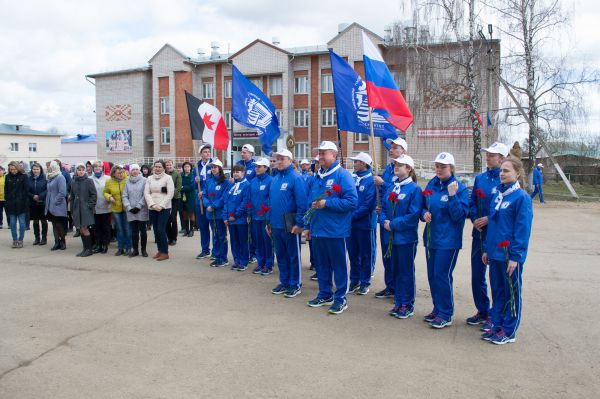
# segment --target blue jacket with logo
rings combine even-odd
[[[309,201],[309,205],[319,198],[325,199],[325,208],[314,210],[310,218],[310,231],[312,236],[316,237],[339,238],[345,238],[350,236],[350,232],[352,215],[358,204],[358,198],[356,188],[352,177],[349,172],[342,167],[338,167],[333,173],[327,175],[327,171],[321,171],[327,176],[319,176],[317,172],[310,181],[308,190]],[[332,187],[335,183],[341,187],[340,194],[334,193]],[[336,160],[330,167],[328,171],[332,171],[340,164]],[[329,189],[333,194],[328,198],[325,193]]]
[[[231,214],[235,214],[232,216],[236,219],[229,224],[247,224],[248,209],[246,205],[250,203],[250,184],[245,177],[240,180],[235,180],[234,183],[230,184],[229,188],[224,196],[223,220],[228,220]]]
[[[442,181],[436,176],[427,183],[426,190],[432,190],[434,194],[427,197],[423,200],[423,208],[421,212],[421,220],[424,221],[423,216],[428,210],[428,205],[432,216],[432,220],[430,224],[430,248],[435,249],[462,249],[462,235],[466,218],[469,212],[469,198],[468,189],[453,176],[444,181]],[[453,196],[448,195],[447,185],[457,180],[459,187],[457,193]],[[423,234],[424,245],[427,246],[427,227]]]
[[[418,228],[422,207],[422,193],[420,187],[414,182],[401,186],[398,181],[387,185],[385,192],[385,196],[381,198],[381,212],[379,216],[379,223],[383,226],[385,220],[389,220],[393,235],[393,245],[401,245],[412,244],[418,242]],[[388,199],[391,192],[398,194],[398,201],[395,205],[392,215],[392,204]],[[388,231],[383,229],[385,235],[387,236],[382,238],[382,242],[388,242],[389,238],[387,237]]]
[[[387,164],[381,176],[384,181],[383,187],[387,187],[388,184],[396,181],[397,177],[394,172],[394,162],[392,162]]]
[[[256,178],[252,179],[250,186],[250,195],[252,206],[250,210],[251,216],[253,220],[266,220],[267,214],[258,215],[262,205],[268,206],[269,202],[270,184],[271,186],[272,177],[266,173],[261,174],[263,175],[256,175]]]
[[[499,168],[494,169],[488,169],[487,171],[476,176],[474,184],[471,192],[469,204],[469,216],[472,222],[481,217],[488,216],[490,211],[490,205],[494,196],[496,193],[496,188],[500,183],[499,172]],[[472,236],[474,237],[479,236],[479,231],[473,226]],[[476,192],[480,188],[485,196],[485,198],[479,198]],[[487,231],[487,227],[484,227],[482,234],[484,240]]]
[[[357,193],[357,197],[358,205],[352,214],[351,228],[359,230],[368,230],[375,229],[377,222],[377,217],[375,212],[376,202],[376,197],[374,180],[371,168],[359,173],[351,174],[354,180]]]
[[[533,184],[536,185],[542,185],[543,183],[543,175],[540,168],[538,167],[536,167],[533,172]]]
[[[524,263],[526,259],[531,231],[533,217],[531,197],[524,190],[519,189],[504,198],[498,210],[492,209],[489,216],[488,231],[484,246],[489,259],[497,261],[505,261],[505,254],[504,249],[497,247],[502,241],[507,240],[511,243],[508,247],[509,259],[520,263]],[[503,192],[507,190],[510,186],[498,185],[498,191]],[[495,194],[493,204],[496,204],[495,199],[499,194]]]
[[[239,165],[243,165],[245,168],[245,178],[249,181],[251,181],[256,175],[255,168],[254,159],[250,159],[249,161],[245,162],[241,160],[236,163]]]
[[[230,185],[226,177],[222,183],[218,183],[217,179],[211,178],[206,180],[205,187],[202,199],[205,210],[210,206],[214,209],[215,217],[221,218],[224,205],[224,198],[229,189]],[[212,212],[207,212],[207,218],[212,219],[213,217]]]
[[[287,169],[280,171],[272,177],[269,195],[270,210],[268,214],[269,222],[272,228],[281,229],[285,229],[285,223],[284,214],[289,213],[296,213],[296,225],[300,227],[304,227],[303,217],[307,208],[307,195],[305,182],[298,172],[294,168],[291,164]]]

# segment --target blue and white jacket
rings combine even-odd
[[[228,220],[231,214],[235,214],[232,216],[236,219],[229,224],[247,224],[248,209],[246,205],[250,203],[250,184],[245,177],[240,180],[234,180],[234,182],[230,184],[229,189],[224,195],[223,220]]]
[[[307,199],[306,186],[304,181],[298,172],[294,168],[291,164],[287,169],[280,171],[272,177],[269,195],[269,205],[271,209],[268,213],[268,219],[271,227],[277,229],[285,229],[285,223],[284,214],[289,213],[296,213],[296,225],[303,228],[304,226],[303,217],[307,208]]]
[[[224,198],[229,189],[229,183],[226,177],[222,183],[218,183],[217,179],[212,177],[206,181],[202,199],[204,208],[212,207],[216,218],[221,218],[224,205]],[[207,212],[207,218],[212,219],[213,217],[212,212]]]
[[[500,171],[498,167],[494,169],[488,169],[487,171],[476,176],[474,184],[471,192],[469,204],[469,216],[472,222],[481,217],[488,216],[490,211],[490,205],[494,196],[496,193],[497,187],[500,183],[499,173]],[[479,198],[476,193],[477,189],[481,189],[485,196],[485,198]],[[473,226],[472,237],[479,237],[479,231]],[[487,231],[487,227],[484,227],[482,234],[484,240]]]
[[[256,175],[255,168],[254,159],[250,159],[249,161],[245,162],[242,160],[238,161],[236,164],[244,166],[245,170],[245,178],[249,181],[251,181]]]
[[[264,214],[258,215],[262,205],[269,206],[269,196],[272,177],[266,173],[260,175],[256,175],[256,178],[252,179],[250,186],[250,196],[252,207],[250,210],[252,220],[265,220],[268,214]]]
[[[385,196],[381,198],[381,212],[379,216],[379,223],[383,226],[385,220],[389,220],[393,235],[393,245],[402,245],[418,243],[418,228],[422,207],[422,192],[419,186],[409,177],[410,183],[403,185],[398,181],[387,185],[385,192]],[[395,205],[393,215],[392,212],[392,203],[388,199],[392,192],[398,195],[398,201]],[[383,242],[389,242],[388,231],[383,229],[385,235],[382,239]]]
[[[372,171],[370,168],[365,171],[352,174],[356,188],[358,205],[352,214],[351,228],[354,230],[368,230],[375,229],[377,222],[377,216],[375,212],[376,202],[376,196],[374,180]]]

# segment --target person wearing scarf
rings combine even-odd
[[[229,228],[229,232],[231,244],[231,250],[234,262],[230,270],[243,271],[247,269],[249,258],[248,233],[248,223],[247,218],[249,210],[246,205],[250,203],[250,183],[246,180],[244,166],[236,164],[232,169],[232,173],[234,180],[229,190],[225,195],[222,217],[225,225]]]
[[[124,170],[121,166],[116,165],[111,168],[110,178],[106,183],[103,191],[103,195],[106,201],[110,203],[113,218],[115,222],[117,237],[118,249],[114,256],[129,255],[132,247],[130,230],[126,215],[126,211],[123,205],[122,197],[126,180]]]
[[[88,176],[85,164],[81,163],[75,167],[75,174],[72,180],[71,195],[71,207],[74,226],[78,229],[84,249],[76,256],[83,257],[87,257],[93,255],[93,240],[90,230],[95,221],[94,212],[97,200],[97,193],[94,182]]]
[[[203,144],[198,151],[200,158],[192,172],[192,179],[195,190],[196,200],[196,219],[200,237],[200,251],[199,258],[211,257],[210,246],[210,221],[206,212],[202,213],[200,210],[200,200],[203,203],[210,179],[212,179],[211,166],[213,160],[211,157],[211,144]],[[216,257],[214,245],[213,244],[212,255]],[[198,183],[200,186],[200,192],[197,191]]]
[[[93,253],[107,253],[111,237],[111,207],[109,202],[105,199],[103,194],[106,183],[106,181],[110,178],[104,174],[104,163],[101,161],[95,161],[93,164],[93,174],[91,178],[96,190],[97,199],[94,211],[94,225],[91,231],[94,242]]]
[[[488,215],[490,211],[490,205],[500,182],[500,165],[502,161],[509,153],[508,147],[502,143],[496,142],[486,148],[480,150],[485,153],[487,167],[486,171],[476,176],[470,197],[469,206],[469,216],[473,224],[471,252],[471,285],[473,298],[476,310],[476,314],[466,319],[466,323],[470,325],[480,325],[481,331],[489,331],[491,327],[490,308],[490,300],[488,296],[488,287],[486,279],[487,267],[482,261],[482,247],[487,233]]]
[[[348,171],[343,168],[337,159],[337,147],[332,141],[323,141],[318,148],[320,168],[308,188],[308,202],[314,210],[309,220],[309,230],[305,236],[313,240],[313,248],[316,265],[319,289],[317,297],[307,303],[311,307],[318,307],[326,305],[331,305],[328,311],[333,314],[341,314],[347,307],[348,275],[346,255],[346,238],[350,236],[352,215],[358,204],[358,198],[354,180]],[[336,290],[333,294],[333,279],[335,279]]]
[[[139,247],[143,257],[149,256],[146,250],[147,238],[147,230],[146,225],[149,219],[148,210],[144,196],[144,191],[147,179],[142,176],[140,172],[140,168],[138,164],[132,164],[130,167],[130,176],[125,185],[123,196],[123,204],[127,212],[127,218],[132,234],[132,250],[129,256],[134,257],[140,255]]]
[[[490,282],[492,294],[491,329],[482,335],[482,339],[500,345],[515,342],[516,338],[516,333],[521,321],[522,297],[522,273],[527,254],[533,217],[531,197],[521,187],[519,181],[524,175],[523,167],[521,161],[511,156],[502,161],[500,168],[500,182],[493,200],[488,218],[487,232],[482,259],[484,264],[489,264],[490,274]]]
[[[30,218],[33,223],[33,227],[35,239],[34,240],[33,245],[47,245],[47,239],[48,225],[44,211],[46,194],[47,192],[47,184],[46,177],[40,164],[34,163],[31,168],[29,179],[28,195],[29,199],[29,214]]]
[[[26,218],[28,207],[28,177],[23,171],[22,167],[15,161],[8,163],[8,174],[5,178],[5,195],[6,201],[5,208],[9,221],[13,241],[12,248],[23,248],[23,242],[26,225]],[[19,229],[17,233],[17,221],[19,225]]]
[[[52,161],[48,167],[47,180],[47,191],[45,205],[45,213],[48,219],[52,224],[55,242],[50,251],[62,250],[66,250],[66,240],[67,210],[67,201],[68,195],[66,179],[62,173],[58,162]]]
[[[153,170],[153,174],[146,181],[144,191],[144,195],[149,211],[149,217],[152,224],[158,252],[152,257],[158,261],[163,261],[169,259],[168,249],[167,226],[171,212],[172,200],[175,190],[174,182],[170,175],[165,173],[166,166],[163,160],[154,161]]]
[[[431,194],[426,196],[421,213],[421,220],[428,223],[424,231],[423,238],[426,253],[428,278],[433,305],[433,311],[424,317],[424,321],[428,322],[432,328],[441,329],[452,324],[452,317],[454,312],[453,289],[453,279],[452,275],[457,259],[459,251],[462,247],[462,239],[465,220],[468,214],[468,189],[454,177],[454,156],[446,151],[438,154],[434,162],[436,176],[428,182],[425,190]]]
[[[371,167],[372,159],[367,153],[362,152],[349,159],[354,161],[354,180],[358,198],[358,207],[352,212],[351,233],[346,242],[350,264],[350,283],[349,292],[359,295],[366,295],[369,291],[372,273],[374,268],[376,252],[376,232],[377,216],[375,211],[376,205],[376,195],[373,175]]]
[[[414,314],[414,306],[416,294],[415,280],[415,259],[418,241],[419,218],[422,207],[422,195],[420,187],[416,183],[416,175],[414,171],[414,160],[409,156],[403,154],[395,160],[394,172],[397,180],[388,185],[385,195],[381,200],[382,206],[379,220],[392,241],[392,252],[384,254],[391,260],[394,282],[394,306],[388,313],[392,316],[401,319],[406,319]]]

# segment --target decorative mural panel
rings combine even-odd
[[[109,105],[105,107],[105,119],[108,121],[124,121],[132,119],[132,106],[129,104],[117,105]]]

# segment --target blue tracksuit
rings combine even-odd
[[[471,259],[471,281],[473,297],[477,311],[485,316],[489,315],[490,309],[490,300],[488,296],[488,291],[486,279],[487,266],[482,262],[482,248],[487,230],[487,226],[480,232],[473,226],[472,236]],[[472,222],[489,214],[490,206],[493,197],[496,192],[496,186],[500,183],[499,174],[499,168],[494,169],[489,169],[485,172],[478,175],[475,179],[474,185],[471,192],[469,204],[469,215]],[[481,199],[477,194],[477,190],[481,190],[485,197]]]
[[[384,281],[386,289],[394,291],[394,281],[393,268],[391,262],[391,258],[387,258],[383,256],[386,252],[389,241],[389,236],[387,231],[380,225],[380,243],[382,254],[382,261],[384,268]],[[380,189],[380,195],[383,195],[388,185],[394,182],[398,179],[394,172],[394,162],[388,163],[381,176],[384,181],[384,185]]]
[[[545,202],[543,196],[542,190],[543,180],[543,175],[540,168],[536,167],[533,172],[533,178],[534,190],[531,194],[531,198],[533,199],[539,192],[539,197],[540,203],[544,203]]]
[[[413,310],[416,294],[415,271],[414,261],[416,254],[418,239],[418,231],[419,219],[422,208],[422,196],[420,187],[409,177],[401,182],[411,181],[407,184],[401,185],[399,181],[389,184],[382,200],[382,208],[379,218],[380,224],[384,225],[385,220],[389,220],[393,239],[393,249],[390,259],[394,277],[394,300],[396,306],[408,305]],[[392,204],[388,199],[392,192],[398,195],[392,214]]]
[[[250,184],[244,177],[240,180],[235,180],[225,195],[223,212],[222,216],[223,220],[228,220],[229,216],[236,219],[229,222],[229,228],[232,254],[234,259],[234,263],[243,266],[247,266],[249,260],[248,245],[248,226],[247,222],[248,210],[247,206],[250,202]]]
[[[222,216],[223,212],[225,196],[229,189],[229,183],[227,179],[220,183],[214,178],[206,179],[203,197],[202,199],[205,210],[205,215],[210,224],[210,227],[213,231],[213,254],[217,262],[227,262],[227,253],[228,253],[226,229]],[[212,212],[207,211],[208,207],[213,208]]]
[[[522,301],[521,291],[522,287],[522,273],[527,254],[533,216],[532,209],[532,200],[524,190],[520,189],[505,197],[497,211],[493,206],[489,216],[488,229],[484,247],[490,263],[490,280],[493,302],[491,314],[493,327],[497,332],[501,327],[509,337],[514,337],[519,326],[521,317]],[[498,246],[503,240],[508,240],[510,244],[507,249],[509,260],[515,261],[518,265],[511,276],[507,275],[506,251]],[[508,303],[510,298],[509,277],[514,287],[515,311],[514,316]],[[505,192],[510,186],[498,185],[498,191]]]
[[[254,159],[250,159],[249,161],[245,162],[242,160],[239,161],[235,164],[244,166],[245,170],[245,178],[249,181],[251,181],[256,175],[255,168]]]
[[[433,195],[427,197],[423,202],[421,217],[427,212],[428,208],[432,215],[432,222],[425,228],[423,239],[426,250],[428,277],[433,304],[433,313],[445,320],[450,321],[454,312],[453,291],[453,279],[452,275],[457,259],[458,253],[462,246],[462,237],[465,219],[468,215],[469,209],[468,189],[462,183],[458,182],[459,188],[455,196],[449,196],[447,188],[448,184],[458,180],[453,176],[442,182],[437,176],[427,183],[426,190],[433,190]]]
[[[250,210],[251,214],[251,228],[252,240],[255,244],[256,250],[256,255],[258,266],[272,269],[273,265],[273,251],[270,237],[266,233],[265,227],[268,214],[262,213],[259,215],[262,206],[268,206],[269,202],[269,194],[272,177],[265,172],[261,175],[257,175],[251,182],[250,187],[250,195],[252,206]]]
[[[350,262],[350,281],[351,285],[359,284],[365,286],[370,286],[371,275],[374,261],[373,253],[376,251],[376,222],[377,220],[375,211],[376,201],[375,187],[371,168],[352,176],[354,180],[358,198],[358,205],[352,214],[350,237],[346,239],[346,245]]]
[[[308,195],[310,204],[320,198],[325,198],[325,208],[315,210],[310,219],[310,230],[313,242],[314,259],[318,275],[319,290],[318,298],[329,298],[333,296],[335,303],[345,303],[348,289],[348,274],[346,258],[346,245],[345,238],[350,236],[352,213],[356,209],[358,197],[353,179],[349,172],[342,168],[337,160],[326,171],[320,170],[310,182]],[[341,186],[340,194],[333,192],[333,184]],[[332,293],[332,273],[335,280],[336,290],[335,294]],[[327,198],[325,190],[330,190],[332,194]]]
[[[196,218],[199,231],[201,250],[202,253],[210,253],[209,243],[210,245],[210,227],[209,229],[210,219],[206,213],[202,214],[200,211],[198,196],[195,192],[196,202]],[[207,184],[208,180],[212,179],[212,175],[210,167],[208,165],[212,160],[211,158],[208,162],[204,163],[200,159],[197,164],[198,173],[200,180],[200,187],[204,195],[207,188]],[[193,168],[192,173],[192,178],[191,180],[196,191],[197,190],[197,185],[195,181],[196,175],[196,168]],[[213,256],[217,257],[214,252],[214,245],[213,248]]]
[[[293,234],[285,229],[285,215],[295,214],[295,224],[300,227],[304,227],[303,216],[307,207],[306,185],[299,173],[295,171],[292,164],[287,169],[280,171],[272,178],[269,195],[270,210],[268,214],[269,223],[271,227],[279,271],[280,283],[288,289],[299,288],[301,284],[301,263],[299,235]]]

